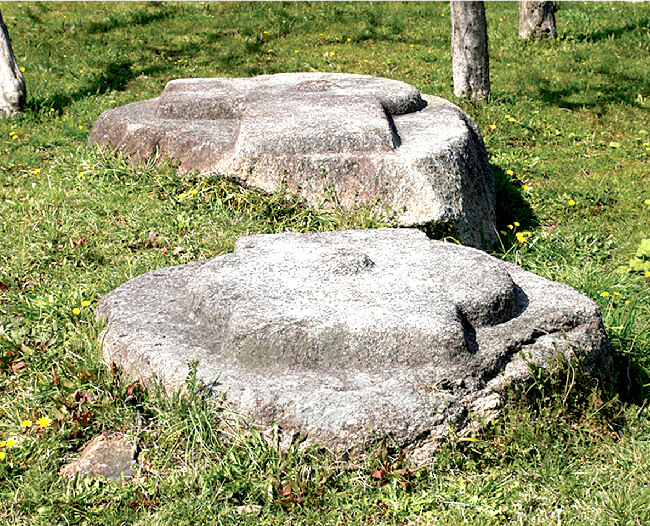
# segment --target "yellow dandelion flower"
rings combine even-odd
[[[535,110],[534,109],[533,114],[539,114],[539,110]]]
[[[26,428],[31,427],[32,423],[32,421],[28,419],[27,419],[20,422],[20,427]]]
[[[185,193],[181,193],[178,197],[179,201],[180,199],[184,199],[186,196],[186,194]]]
[[[415,46],[412,44],[410,44],[410,47],[412,48]]]
[[[646,277],[650,277],[650,271],[645,271],[645,275]]]
[[[40,428],[44,428],[48,427],[51,423],[51,421],[47,416],[43,416],[45,417],[41,417],[38,421],[38,426],[39,424]]]
[[[0,452],[0,460],[4,460],[6,455],[5,452]]]
[[[16,443],[15,440],[11,439],[9,439],[6,443],[6,448],[8,449],[13,448]]]
[[[21,72],[25,72],[25,68],[23,67],[21,67],[19,68]]]
[[[523,186],[523,190],[525,191],[529,191],[529,186],[525,184]]]
[[[350,42],[351,40],[351,38],[347,38],[347,41]]]
[[[80,313],[80,309],[76,307],[72,309],[73,314],[78,315]]]
[[[620,296],[620,293],[615,291],[614,293],[613,291],[613,295],[616,296]]]
[[[512,224],[508,224],[510,225],[507,225],[507,228],[511,230],[514,228]]]
[[[644,204],[649,205],[650,205],[650,199],[646,199],[644,202]]]
[[[508,114],[506,114],[505,117],[506,119],[510,119],[512,117]]]
[[[269,34],[269,32],[267,31],[262,32],[265,34]]]
[[[506,174],[509,175],[514,175],[514,174],[513,170],[510,170],[510,169],[506,171]]]
[[[516,119],[512,117],[510,117],[509,120],[509,122],[516,122]]]
[[[516,234],[516,238],[518,242],[523,242],[525,240],[525,236],[521,232],[517,232]]]
[[[7,444],[6,441],[0,441],[0,448],[4,448],[6,445]]]
[[[630,300],[626,300],[625,303],[625,305],[628,305],[630,302]]]
[[[574,206],[575,205],[575,201],[573,199],[569,199],[568,201],[568,205],[570,206]]]
[[[496,125],[495,124],[491,124],[490,123],[489,128],[492,130],[496,129]]]
[[[520,223],[515,221],[514,223],[513,221],[513,225],[516,227],[519,227],[520,225]]]
[[[604,291],[600,293],[600,296],[605,298],[609,296],[609,292],[608,291]]]
[[[190,189],[190,194],[194,195],[198,193],[198,190],[194,189],[192,189],[191,191]]]
[[[85,300],[81,302],[81,305],[85,307],[89,306],[90,305],[90,301],[86,300]]]

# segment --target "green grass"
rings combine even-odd
[[[557,16],[559,38],[552,42],[518,42],[516,3],[487,4],[493,100],[476,106],[453,98],[448,3],[151,3],[2,3],[2,11],[27,82],[28,106],[23,116],[0,122],[0,439],[16,441],[0,450],[0,521],[6,524],[506,524],[644,524],[650,522],[650,425],[646,405],[650,398],[650,278],[624,270],[643,238],[650,238],[650,111],[650,4],[564,2]],[[136,385],[100,360],[100,327],[92,316],[99,297],[131,278],[152,269],[225,254],[239,236],[255,233],[373,227],[381,224],[366,209],[353,212],[308,210],[280,191],[271,197],[218,178],[179,177],[168,163],[134,168],[122,160],[85,147],[94,120],[107,108],[158,95],[168,80],[183,77],[242,76],[309,69],[389,76],[458,103],[478,121],[497,180],[499,229],[505,233],[499,256],[584,292],[600,305],[616,359],[616,381],[600,384],[565,364],[553,375],[538,374],[534,385],[513,392],[506,412],[469,440],[452,436],[429,467],[414,470],[403,457],[382,447],[354,457],[299,446],[284,452],[234,418],[220,402],[207,399],[194,388],[188,397],[170,397],[157,389]],[[135,482],[60,481],[56,472],[90,437],[107,430],[135,436],[141,414],[144,466]],[[22,428],[19,422],[48,416],[53,422],[47,429]],[[530,232],[518,243],[516,232]]]

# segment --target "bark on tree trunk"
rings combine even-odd
[[[557,9],[552,1],[519,1],[519,39],[527,39],[531,37],[537,39],[549,37],[553,39],[557,37],[556,27],[554,13]]]
[[[481,101],[489,99],[490,93],[489,64],[487,34],[484,5],[483,1],[459,1],[453,0],[450,2],[452,27],[452,61],[454,92],[456,96],[469,98],[473,100]]]
[[[16,62],[12,48],[8,32],[3,20],[0,11],[0,117],[12,116],[23,111],[26,98],[26,88],[23,76]]]

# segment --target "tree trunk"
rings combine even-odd
[[[519,39],[527,39],[531,37],[537,39],[549,37],[553,39],[557,37],[556,27],[554,13],[557,9],[552,1],[519,1]]]
[[[484,5],[483,1],[460,1],[452,0],[450,4],[451,8],[452,34],[452,56],[454,91],[456,96],[481,101],[489,99],[490,93],[489,66],[487,32]]]
[[[22,111],[26,100],[26,88],[23,76],[16,62],[12,48],[8,32],[3,20],[0,11],[0,117],[12,116]]]

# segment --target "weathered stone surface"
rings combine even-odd
[[[99,435],[93,438],[81,451],[77,459],[62,467],[59,474],[66,478],[72,478],[79,473],[92,478],[102,477],[118,481],[123,475],[126,479],[134,475],[133,464],[133,445],[120,434],[111,436]]]
[[[180,161],[180,169],[221,173],[271,193],[284,185],[310,205],[321,206],[334,189],[340,205],[350,208],[363,204],[389,209],[396,224],[406,226],[434,223],[450,229],[462,243],[481,248],[496,241],[494,184],[482,138],[474,121],[456,106],[441,98],[423,95],[414,87],[399,81],[360,75],[317,73],[289,73],[247,78],[186,79],[170,81],[159,98],[134,103],[104,112],[94,126],[88,142],[118,149],[135,158],[150,159],[158,153],[166,154]]]
[[[137,277],[102,298],[96,317],[108,319],[103,348],[106,359],[116,361],[130,371],[145,376],[155,373],[170,389],[182,386],[191,360],[200,360],[198,374],[225,394],[233,408],[263,426],[277,421],[284,429],[301,432],[333,448],[359,446],[389,435],[399,446],[421,447],[448,432],[449,427],[464,428],[469,409],[486,413],[498,406],[500,393],[507,382],[528,377],[528,367],[520,354],[543,367],[560,352],[565,356],[582,355],[588,364],[607,364],[608,343],[596,304],[568,286],[549,281],[472,248],[431,240],[416,229],[381,229],[307,234],[288,233],[240,238],[233,253],[210,260],[157,270]]]

